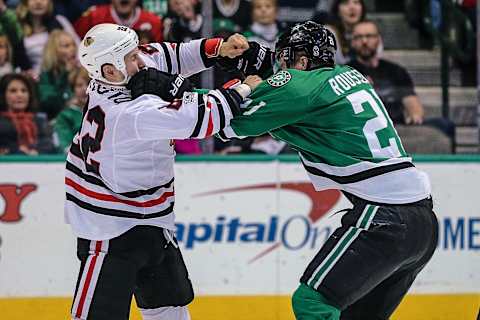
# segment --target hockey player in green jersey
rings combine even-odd
[[[342,225],[335,230],[307,267],[292,298],[292,307],[298,320],[356,319],[361,320],[388,319],[409,289],[417,275],[431,258],[437,243],[437,220],[432,210],[429,179],[426,174],[418,170],[406,153],[381,100],[364,76],[351,67],[335,65],[334,56],[336,45],[334,35],[324,26],[311,22],[295,25],[281,36],[276,46],[275,56],[282,69],[262,83],[255,89],[243,114],[233,119],[228,127],[219,134],[224,139],[261,135],[267,133],[285,142],[298,151],[301,160],[316,190],[340,189],[354,205],[342,216]],[[264,52],[260,57],[245,56],[234,63],[246,70],[259,69]]]

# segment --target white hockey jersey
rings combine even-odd
[[[211,136],[229,124],[232,114],[229,103],[233,103],[226,91],[212,90],[205,94],[186,92],[181,103],[169,103],[153,95],[144,95],[134,100],[131,99],[130,92],[123,86],[110,86],[92,80],[87,90],[89,101],[84,114],[81,129],[74,139],[67,158],[65,180],[66,188],[65,219],[71,226],[75,235],[82,238],[94,240],[107,240],[120,235],[136,225],[152,225],[174,230],[174,147],[172,139],[203,138]],[[202,40],[197,40],[186,43],[173,45],[167,43],[151,44],[144,48],[142,56],[147,66],[171,73],[181,72],[185,75],[191,75],[206,68],[201,46]]]

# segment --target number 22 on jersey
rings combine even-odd
[[[87,171],[100,175],[100,163],[91,158],[92,154],[100,150],[101,148],[101,143],[104,135],[105,127],[105,113],[98,105],[88,110],[84,118],[84,122],[78,136],[77,144],[72,144],[72,153],[83,159]],[[90,128],[87,133],[82,133],[86,121],[90,124]]]

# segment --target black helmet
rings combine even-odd
[[[281,56],[288,67],[291,67],[295,60],[295,52],[303,51],[309,59],[309,64],[306,70],[321,67],[333,67],[335,64],[335,54],[337,47],[334,34],[323,25],[311,21],[307,21],[302,23],[299,23],[290,28],[281,35],[276,43],[275,52],[278,61]]]

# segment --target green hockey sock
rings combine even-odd
[[[338,320],[340,317],[340,310],[330,304],[323,295],[312,288],[302,283],[295,291],[292,298],[292,305],[295,316],[297,320]]]

